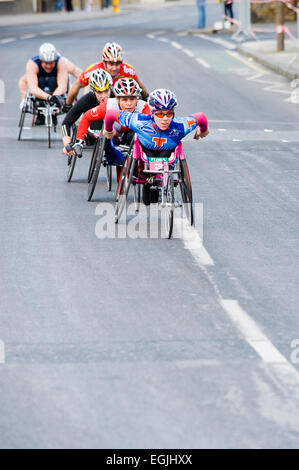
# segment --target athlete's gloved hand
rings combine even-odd
[[[83,150],[84,140],[80,139],[78,139],[73,147],[73,149],[76,155],[80,158],[82,157]]]
[[[68,113],[68,111],[72,108],[72,104],[67,104],[65,103],[62,108],[62,112],[64,113]]]
[[[65,98],[62,96],[54,95],[49,97],[48,96],[48,101],[51,106],[55,105],[59,108],[62,108],[64,106],[65,102]]]

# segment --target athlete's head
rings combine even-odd
[[[89,78],[89,86],[96,96],[96,97],[99,102],[103,100],[104,99],[109,98],[110,94],[110,90],[112,85],[112,79],[109,73],[102,69],[97,69],[92,72]]]
[[[56,50],[55,46],[50,43],[44,43],[40,46],[39,51],[39,59],[41,60],[41,64],[44,70],[48,73],[50,73],[54,68],[55,67],[58,56],[57,50]]]
[[[134,112],[139,98],[141,93],[141,90],[138,84],[134,79],[130,78],[120,78],[115,84],[113,88],[114,94],[118,102],[120,109],[130,112]]]
[[[148,100],[148,104],[152,112],[153,118],[157,126],[163,131],[167,130],[174,116],[174,108],[177,104],[177,100],[175,94],[169,90],[161,89],[157,89],[150,93]]]
[[[106,43],[102,52],[102,59],[104,63],[105,70],[114,78],[118,76],[120,72],[122,61],[123,63],[122,48],[119,44],[118,44],[114,42],[112,43]]]

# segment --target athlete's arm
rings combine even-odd
[[[62,126],[62,137],[64,148],[71,140],[71,130],[74,123],[79,119],[82,114],[90,109],[95,107],[98,103],[96,98],[93,93],[88,93],[88,94],[79,99],[77,103],[72,107],[66,115],[63,121]],[[63,149],[64,153],[69,154]]]
[[[63,57],[64,62],[65,61],[67,68],[68,74],[72,75],[75,79],[79,78],[82,72],[82,69],[78,67],[74,64],[68,59],[65,57]]]
[[[90,125],[90,122],[102,120],[105,118],[107,104],[106,100],[96,107],[89,110],[89,111],[85,112],[80,121],[78,128],[77,135],[77,139],[84,139],[86,135],[88,129]]]
[[[209,133],[208,126],[208,122],[206,116],[203,114],[205,113],[198,113],[191,115],[196,119],[198,126],[198,128],[195,135],[195,139],[198,140],[199,138],[203,138],[207,136]]]
[[[58,96],[64,95],[67,91],[68,79],[68,75],[66,63],[61,59],[60,59],[57,64],[57,88],[54,90],[53,95],[57,95]]]
[[[38,86],[38,66],[31,60],[30,59],[27,63],[26,68],[26,76],[29,89],[31,94],[36,97],[42,100],[47,100],[51,95],[45,92],[40,88]]]

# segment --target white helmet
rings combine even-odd
[[[96,91],[101,92],[106,91],[112,84],[113,83],[112,78],[108,72],[107,72],[103,69],[95,69],[91,74],[89,78],[89,84],[92,89]]]
[[[56,61],[58,56],[55,46],[50,43],[45,43],[41,45],[39,51],[39,59],[42,61],[47,62],[51,62]]]
[[[126,96],[139,97],[141,93],[141,90],[138,84],[134,79],[130,78],[120,78],[115,84],[113,88],[114,95],[117,97],[124,97]]]

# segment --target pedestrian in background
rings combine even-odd
[[[72,0],[65,0],[65,7],[68,12],[73,11],[73,7]]]
[[[62,11],[64,7],[64,5],[63,0],[55,0],[55,10],[58,11]]]
[[[233,9],[233,1],[235,0],[224,0],[224,11],[225,15],[233,19],[234,18]],[[231,24],[233,24],[232,21]]]
[[[92,10],[91,5],[92,7],[93,0],[85,0],[85,10],[89,12]]]

